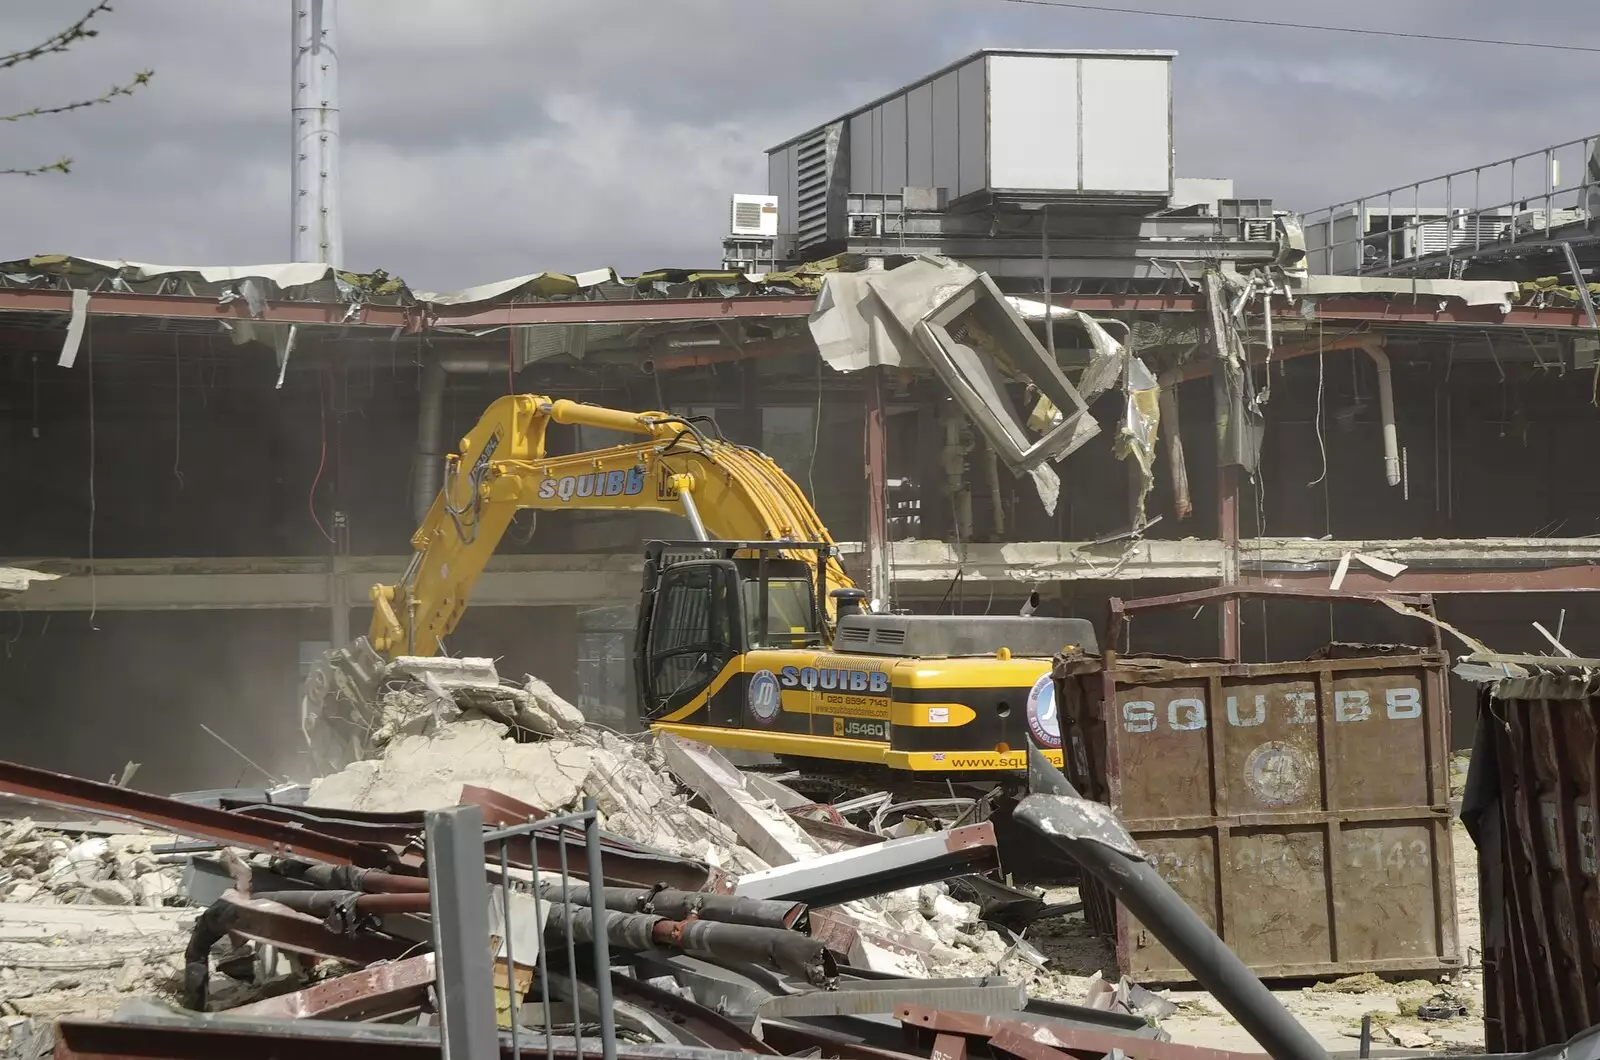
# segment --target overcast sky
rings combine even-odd
[[[1599,131],[1593,100],[1598,55],[1318,33],[1034,7],[980,0],[341,0],[340,26],[346,268],[390,270],[418,288],[451,289],[534,271],[716,264],[730,191],[765,191],[764,149],[982,46],[1173,48],[1178,174],[1235,177],[1240,195],[1272,197],[1281,207],[1306,208]],[[4,177],[0,259],[52,252],[180,264],[279,262],[288,256],[290,0],[122,0],[73,51],[0,72],[6,112],[78,98],[148,66],[157,76],[137,97],[76,114],[9,123],[0,136],[0,169],[72,156],[70,176]],[[1600,45],[1592,0],[1342,0],[1148,0],[1140,6],[1439,33]],[[0,0],[0,48],[23,48],[69,21],[90,0]]]

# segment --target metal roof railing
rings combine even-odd
[[[1537,248],[1561,251],[1563,243],[1591,242],[1599,238],[1593,226],[1600,209],[1600,133],[1507,158],[1398,186],[1302,214],[1310,268],[1315,273],[1343,275],[1457,276],[1465,262],[1489,256],[1520,253]]]

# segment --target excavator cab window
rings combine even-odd
[[[742,653],[743,631],[738,571],[729,560],[707,560],[672,565],[662,572],[656,585],[648,637],[645,688],[647,713],[651,716],[676,710],[704,691],[727,664]]]
[[[763,587],[760,581],[746,580],[743,584],[744,615],[748,629],[749,643],[752,648],[795,648],[820,643],[821,634],[817,627],[813,588],[810,578],[803,577],[770,577],[764,585],[767,605],[765,628],[761,624],[761,598]]]
[[[811,567],[802,561],[771,555],[763,555],[756,558],[741,557],[735,560],[742,582],[742,599],[748,649],[787,649],[820,646],[825,640],[815,593],[815,576]]]

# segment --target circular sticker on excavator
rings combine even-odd
[[[1061,744],[1061,732],[1053,680],[1050,674],[1044,674],[1034,684],[1027,698],[1027,724],[1034,741],[1043,748],[1059,748]]]
[[[780,699],[780,686],[777,678],[771,671],[762,669],[752,675],[747,691],[747,704],[750,714],[763,723],[771,723],[777,716],[781,708]]]

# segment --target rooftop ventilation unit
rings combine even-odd
[[[882,235],[883,223],[883,215],[878,213],[852,213],[848,215],[849,235],[850,239],[876,238]]]
[[[775,238],[778,233],[778,200],[776,196],[737,194],[732,196],[730,211],[730,234],[735,237]]]
[[[1275,222],[1271,217],[1265,218],[1242,218],[1242,240],[1249,242],[1270,242],[1276,240]]]

